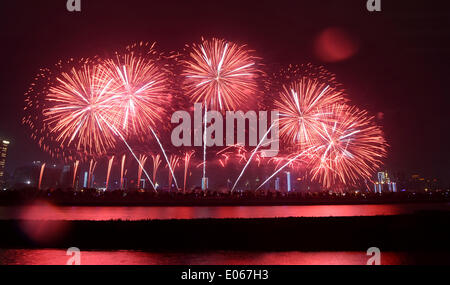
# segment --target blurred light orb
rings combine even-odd
[[[359,44],[357,40],[351,35],[342,28],[335,27],[331,27],[322,31],[318,36],[315,41],[314,50],[316,57],[320,60],[324,62],[337,62],[349,59],[356,54],[359,50]]]
[[[55,219],[62,214],[58,207],[54,206],[47,202],[42,201],[38,201],[19,209],[18,216],[18,226],[28,239],[38,245],[47,246],[51,245],[55,242],[59,241],[67,232],[69,225],[67,221]]]

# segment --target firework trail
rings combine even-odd
[[[142,169],[147,178],[150,182],[155,192],[156,192],[156,190],[155,186],[151,180],[150,177],[145,169],[136,155],[131,147],[120,132],[113,126],[107,124],[115,133],[117,135],[120,137],[130,152],[135,160],[136,160],[138,164]]]
[[[269,162],[275,165],[275,169],[277,169],[287,161],[289,161],[292,157],[292,155],[279,155],[281,156],[274,157],[269,160]],[[297,161],[296,162],[295,160],[291,162],[290,167],[294,169],[299,169],[300,167],[305,165],[305,160]],[[297,149],[292,149],[287,153],[291,153],[293,152],[294,154],[298,152],[298,147],[297,145]]]
[[[157,155],[152,155],[153,165],[153,182],[156,186],[156,178],[157,172],[161,164],[161,158],[159,154]]]
[[[203,144],[203,181],[207,180],[206,179],[206,167],[207,149],[207,113],[208,111],[207,104],[203,104],[205,105],[204,125]],[[206,183],[202,183],[204,190],[206,190]]]
[[[95,170],[97,163],[97,162],[92,159],[91,158],[90,163],[88,175],[88,183],[87,187],[90,188],[92,187],[93,174]]]
[[[191,159],[195,152],[196,151],[192,151],[190,152],[186,152],[184,158],[184,177],[183,192],[185,193],[186,191],[187,177],[189,166]]]
[[[158,137],[152,128],[150,128],[151,131],[158,143],[164,156],[170,171],[173,179],[177,188],[178,189],[179,189],[177,181],[173,170],[170,162],[166,154],[165,150],[162,145]]]
[[[230,158],[229,154],[224,153],[220,155],[223,157],[223,161],[220,157],[218,160],[220,164],[223,168],[225,168],[228,162],[228,161]],[[219,155],[219,154],[220,153],[216,154]]]
[[[217,152],[216,156],[219,156],[223,158],[221,160],[219,157],[219,162],[223,168],[224,167],[225,167],[230,159],[234,156],[238,158],[240,163],[244,162],[243,161],[247,162],[247,155],[248,151],[245,148],[245,147],[239,144],[235,145],[229,146],[222,150],[218,152]],[[236,149],[232,152],[231,149]]]
[[[138,177],[137,181],[138,185],[138,189],[140,187],[140,183],[142,174],[142,171],[148,158],[146,155],[140,155],[139,159],[140,163],[140,164],[138,168]],[[141,166],[142,164],[142,168]]]
[[[91,176],[92,180],[91,183],[92,183],[91,187],[93,187],[95,184],[94,177],[94,173],[98,163],[99,162],[95,161],[92,169]]]
[[[40,173],[38,186],[38,190],[41,190],[41,186],[44,173],[44,171],[46,166],[45,162],[41,167]]]
[[[106,183],[106,190],[108,190],[110,177],[111,172],[113,163],[114,162],[115,156],[113,156],[109,159],[108,164],[107,172]]]
[[[237,110],[244,105],[248,106],[249,102],[253,102],[258,94],[258,81],[261,75],[257,62],[260,60],[253,55],[253,51],[247,49],[245,45],[240,45],[220,39],[214,38],[210,40],[202,40],[202,44],[193,44],[189,51],[189,57],[181,61],[183,65],[184,88],[192,103],[205,102],[211,109],[220,111]]]
[[[170,162],[170,168],[172,169],[176,169],[177,165],[178,167],[179,159],[181,159],[177,156],[175,155],[171,155],[169,160]],[[171,191],[172,186],[172,182],[173,176],[169,175],[169,179],[168,184],[169,182],[169,188]],[[178,188],[177,186],[177,190],[178,192]]]
[[[337,119],[332,125],[322,124],[322,130],[320,133],[322,139],[321,148],[314,156],[311,169],[312,179],[320,182],[324,187],[329,188],[336,185],[347,185],[351,186],[356,185],[363,179],[370,181],[372,176],[382,164],[382,160],[386,157],[387,151],[387,145],[382,131],[374,122],[374,118],[369,116],[366,111],[362,111],[355,107],[351,107],[344,105],[335,107],[334,113]]]
[[[73,179],[72,188],[76,189],[75,188],[75,183],[77,174],[80,161],[78,160],[77,159],[74,163],[74,168]]]
[[[91,159],[89,164],[88,177],[87,184],[87,188],[90,188],[91,184],[92,171],[93,167],[93,163],[94,163],[93,159]]]
[[[265,142],[266,138],[274,126],[274,124],[272,124],[261,140],[258,144],[254,151],[253,151],[251,155],[241,172],[233,186],[231,190],[232,193],[240,179],[243,175],[246,169],[261,146],[262,146],[264,142],[266,143],[265,144],[269,143],[269,142]]]
[[[317,147],[311,147],[307,149],[303,151],[302,151],[298,154],[297,154],[292,158],[285,164],[277,170],[268,178],[255,190],[258,190],[260,189],[275,176],[285,168],[295,161],[301,158],[306,157],[311,155],[311,152],[315,152],[317,149]]]
[[[125,164],[126,157],[125,153],[122,157],[121,164],[121,170],[120,174],[121,172],[120,179],[120,189],[124,189],[124,180]]]

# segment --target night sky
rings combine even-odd
[[[378,116],[390,146],[386,166],[389,171],[421,174],[430,178],[436,177],[449,183],[450,158],[448,125],[450,121],[449,99],[450,27],[450,1],[382,1],[383,12],[369,13],[366,9],[366,0],[233,1],[214,1],[82,0],[82,13],[71,13],[66,10],[66,0],[26,1],[2,0],[0,6],[1,36],[1,78],[0,137],[11,141],[6,170],[12,174],[15,168],[29,162],[48,158],[29,137],[27,128],[21,125],[24,94],[39,68],[52,65],[60,59],[101,55],[138,41],[156,41],[160,51],[181,50],[186,43],[198,42],[201,37],[220,37],[247,44],[261,56],[268,67],[276,71],[279,65],[310,63],[324,66],[336,75],[347,91],[352,102]],[[345,60],[334,62],[324,62],[317,55],[314,43],[320,34],[329,27],[338,27],[349,35],[359,46],[358,53]]]

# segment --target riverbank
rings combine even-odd
[[[61,206],[90,206],[94,207],[103,206],[204,206],[297,206],[320,205],[365,205],[423,203],[450,203],[450,193],[445,191],[424,193],[425,192],[370,193],[354,192],[339,193],[331,192],[290,192],[250,191],[226,193],[211,191],[181,192],[125,191],[121,190],[109,191],[101,191],[94,189],[88,189],[80,191],[62,190],[54,190],[38,191],[34,189],[0,191],[0,206],[12,206],[33,204],[37,201],[42,201]]]
[[[410,215],[362,217],[298,218],[248,219],[208,219],[186,220],[116,221],[24,221],[10,220],[0,221],[0,227],[3,233],[0,237],[0,248],[62,248],[77,247],[84,250],[108,250],[117,249],[159,251],[187,251],[225,250],[264,251],[364,251],[371,247],[377,247],[383,250],[400,251],[409,251],[409,250],[450,252],[450,213],[423,211]]]

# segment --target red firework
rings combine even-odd
[[[336,119],[334,123],[330,124],[323,123],[319,133],[323,141],[317,147],[313,159],[311,172],[313,179],[319,181],[324,187],[328,188],[338,185],[356,185],[363,180],[370,181],[372,176],[381,165],[383,159],[387,153],[387,144],[382,131],[374,122],[374,118],[369,116],[366,111],[362,111],[355,107],[349,107],[345,105],[335,106],[333,112]]]
[[[201,44],[192,46],[188,59],[182,61],[184,68],[182,75],[185,79],[184,84],[184,89],[192,102],[206,103],[210,109],[219,111],[236,110],[253,102],[258,94],[258,81],[262,73],[258,68],[258,58],[253,55],[253,51],[247,49],[245,45],[240,45],[220,39],[213,38],[212,40],[203,40]]]
[[[331,109],[335,104],[341,104],[345,102],[344,92],[337,87],[334,80],[326,79],[327,73],[322,69],[316,72],[322,76],[314,77],[308,72],[304,72],[305,76],[295,69],[290,76],[283,75],[289,79],[296,78],[288,84],[283,85],[278,99],[276,99],[274,105],[280,112],[280,136],[287,142],[296,145],[305,146],[313,144],[318,142],[320,129],[323,123],[329,124],[334,118]],[[310,66],[308,70],[312,70]]]
[[[107,77],[113,80],[107,94],[111,97],[112,109],[107,119],[114,127],[127,137],[134,136],[139,136],[150,133],[150,127],[155,128],[156,124],[161,121],[161,117],[167,107],[171,97],[171,93],[169,89],[169,72],[160,61],[160,56],[154,49],[154,44],[150,45],[141,43],[127,48],[127,52],[123,54],[116,54],[116,58],[105,60],[101,66]],[[145,52],[138,52],[134,50],[138,48],[146,50]]]
[[[36,78],[46,78],[46,83],[42,90],[36,91],[30,90],[27,94],[27,103],[26,112],[33,111],[34,115],[26,115],[24,121],[34,130],[32,135],[36,138],[43,149],[50,152],[55,158],[75,159],[73,157],[101,155],[115,146],[115,137],[112,131],[108,128],[104,118],[110,105],[106,92],[110,83],[99,68],[89,60],[83,60],[80,67],[73,67],[68,71],[63,71],[55,75],[47,69]],[[62,70],[63,62],[57,64],[58,70]],[[70,63],[74,64],[73,59]]]
[[[217,158],[220,165],[225,168],[228,164],[230,162],[238,163],[239,164],[246,163],[248,160],[249,155],[249,151],[243,146],[238,144],[230,146],[229,146],[221,150],[216,153]],[[262,156],[260,152],[259,152],[255,154],[255,159],[258,163],[258,165],[260,165],[262,158]]]

